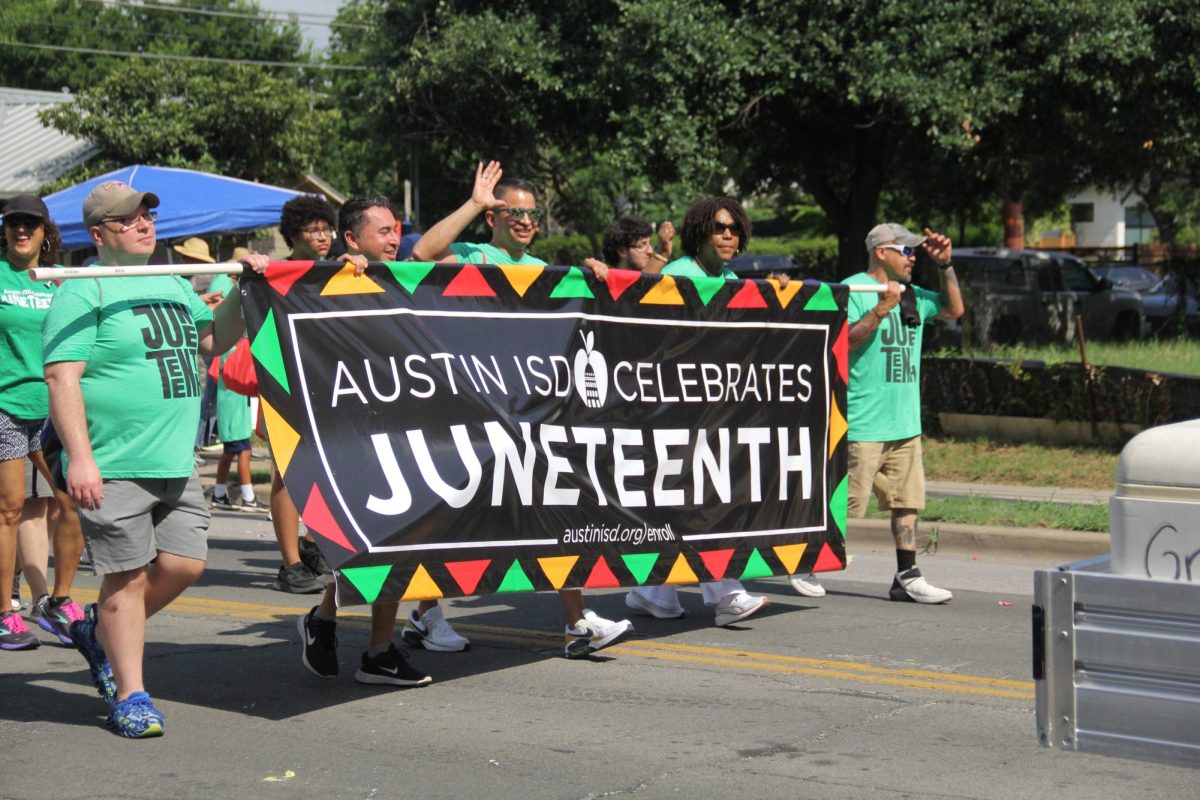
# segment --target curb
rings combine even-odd
[[[1049,557],[1068,563],[1110,553],[1110,541],[1108,533],[988,526],[925,522],[922,527],[936,529],[938,536],[938,551],[960,554],[978,554],[984,552],[998,552],[1026,556]],[[888,519],[852,519],[847,521],[847,544],[890,549],[895,548]]]

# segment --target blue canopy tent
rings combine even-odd
[[[185,169],[136,165],[102,175],[44,198],[52,218],[60,229],[65,251],[87,246],[92,242],[82,220],[82,202],[95,186],[110,180],[119,180],[141,191],[150,191],[159,196],[162,204],[158,207],[157,234],[160,241],[208,233],[253,230],[278,225],[282,205],[288,200],[303,193],[298,191]]]

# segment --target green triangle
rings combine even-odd
[[[534,586],[520,565],[519,561],[514,560],[504,577],[500,585],[496,590],[496,593],[530,591],[534,591]]]
[[[285,369],[275,319],[271,308],[250,346],[251,352],[254,357],[283,388],[290,395],[290,388]]]
[[[622,555],[622,558],[627,568],[640,585],[644,584],[659,557],[658,553],[642,553],[640,554],[632,554]]]
[[[711,300],[727,283],[727,279],[723,277],[704,276],[691,278],[698,295],[706,307]]]
[[[753,549],[748,559],[745,568],[740,577],[742,580],[755,578],[768,577],[772,576],[774,573],[757,549]]]
[[[838,305],[828,284],[821,282],[817,284],[816,292],[811,296],[804,307],[804,311],[836,311],[840,310]]]
[[[417,288],[437,265],[433,262],[384,262],[394,277],[411,295]]]
[[[839,531],[844,541],[846,528],[848,509],[848,476],[844,476],[834,492],[830,500],[830,510],[834,521],[838,527]]]
[[[571,267],[564,277],[558,283],[550,294],[550,299],[584,298],[595,300],[595,296],[587,284],[587,281],[582,271],[577,267]]]
[[[378,596],[382,587],[392,568],[392,565],[384,565],[349,568],[342,568],[340,571],[362,595],[366,603],[374,603]]]

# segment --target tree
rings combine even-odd
[[[42,119],[63,132],[92,141],[101,148],[103,158],[118,164],[145,163],[193,168],[251,180],[287,183],[312,168],[326,131],[333,126],[337,112],[309,109],[310,95],[293,80],[254,67],[138,64],[129,65],[80,90],[73,103],[42,111]]]

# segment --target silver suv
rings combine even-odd
[[[963,335],[976,344],[1028,341],[1073,341],[1075,337],[1075,317],[1082,314],[1085,337],[1128,340],[1144,337],[1148,332],[1141,298],[1136,292],[1115,287],[1111,282],[1096,275],[1081,259],[1065,253],[999,248],[955,248],[953,260],[966,296],[967,310],[961,324]]]

